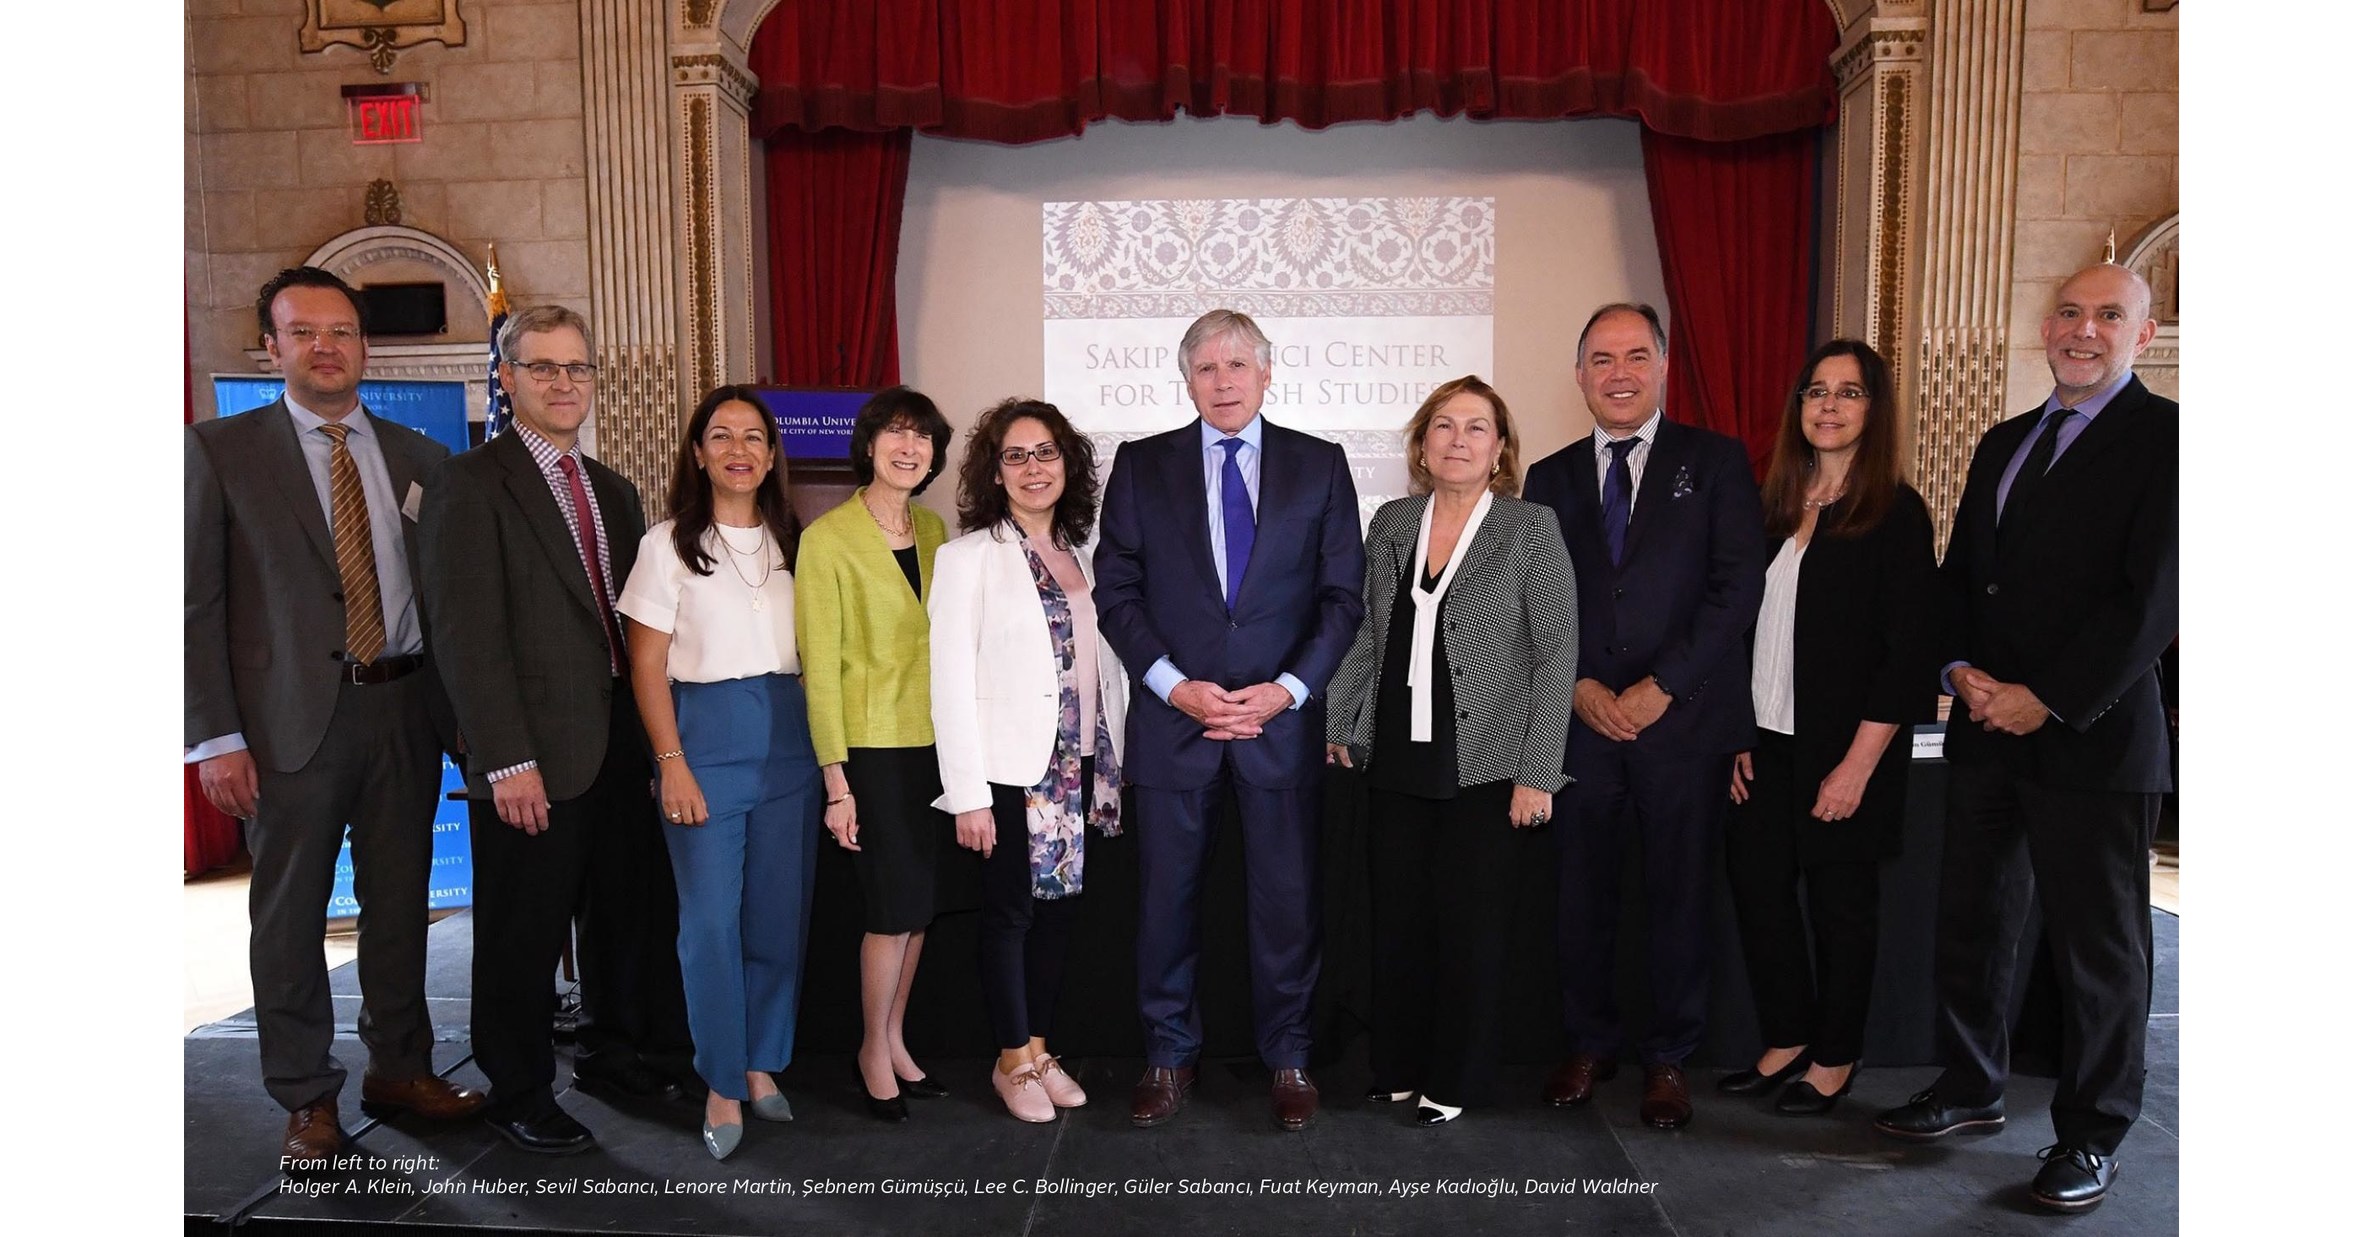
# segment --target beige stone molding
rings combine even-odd
[[[1928,132],[1925,165],[1930,170],[1919,282],[1919,347],[1911,406],[1916,410],[1915,476],[1936,517],[1939,545],[1946,539],[1971,454],[1983,431],[2006,415],[2012,254],[2024,36],[2024,0],[1936,0],[1932,7]]]
[[[351,46],[368,54],[372,68],[381,75],[390,74],[399,50],[431,42],[457,48],[466,44],[466,25],[457,0],[305,0],[303,23],[299,31],[299,50],[315,55],[337,46]]]
[[[683,408],[678,367],[678,268],[672,223],[673,173],[668,117],[670,23],[665,6],[638,0],[580,0],[580,17],[587,166],[587,217],[591,282],[591,320],[601,374],[598,395],[600,459],[639,485],[650,504],[660,504]]]
[[[727,35],[734,16],[746,18],[749,30],[769,4],[733,5],[716,11],[721,28],[678,32],[671,55],[675,154],[679,192],[676,225],[682,260],[680,279],[682,376],[688,400],[721,383],[750,381],[757,375],[755,254],[759,248],[752,187],[761,170],[755,166],[749,111],[757,88],[742,47]]]
[[[359,273],[378,263],[399,260],[416,261],[436,269],[451,283],[472,293],[477,312],[488,319],[489,291],[483,271],[446,240],[422,230],[402,225],[376,225],[350,230],[315,248],[302,264],[325,269],[352,284],[362,283]],[[484,357],[481,344],[470,344],[476,351],[478,371],[483,367]],[[372,373],[378,349],[373,349]]]
[[[2136,237],[2121,259],[2121,264],[2141,275],[2149,284],[2153,297],[2152,316],[2158,323],[2152,343],[2135,359],[2134,370],[2146,386],[2168,397],[2179,400],[2179,210],[2151,224]]]

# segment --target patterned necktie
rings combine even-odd
[[[560,456],[560,467],[566,478],[574,511],[578,546],[599,610],[611,657],[611,672],[621,676],[624,664],[613,616],[613,598],[607,587],[604,570],[597,547],[596,525],[588,494],[573,455]]]
[[[1612,457],[1602,494],[1603,514],[1612,565],[1620,565],[1627,531],[1630,524],[1634,485],[1628,458],[1631,452],[1642,440],[1637,435],[1620,440],[1613,440],[1608,444]]]
[[[319,428],[332,439],[330,489],[332,534],[345,609],[347,656],[353,663],[374,663],[385,649],[386,635],[370,518],[358,469],[347,447],[348,424],[327,423]]]
[[[2074,409],[2061,408],[2047,415],[2042,422],[2032,447],[2014,478],[1997,521],[1998,528],[2007,525],[2011,519],[2027,510],[2031,503],[2028,496],[2036,490],[2054,462],[2060,430]]]
[[[1225,608],[1234,609],[1254,541],[1255,531],[1255,516],[1243,474],[1238,463],[1238,451],[1244,444],[1243,439],[1233,437],[1219,440],[1225,455],[1221,472],[1221,499],[1225,546]]]

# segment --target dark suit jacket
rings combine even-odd
[[[2173,788],[2158,662],[2178,631],[2178,405],[2148,391],[2137,378],[2112,400],[2056,461],[2029,509],[2015,514],[2009,537],[1997,531],[1997,489],[2011,456],[2040,421],[2040,408],[2002,422],[1983,436],[1972,459],[1942,572],[1947,592],[1944,661],[1964,660],[2004,682],[2024,683],[2055,716],[2026,737],[1986,731],[1957,704],[1949,719],[1945,753],[1953,761],[1994,761],[2051,789],[2161,793]]]
[[[1807,862],[1883,858],[1898,853],[1913,725],[1935,718],[1937,577],[1932,521],[1922,497],[1909,484],[1898,484],[1895,504],[1879,525],[1857,536],[1839,537],[1817,531],[1800,563],[1793,637],[1795,802],[1781,806],[1787,819],[1807,823],[1820,783],[1844,758],[1862,721],[1893,723],[1900,727],[1881,758],[1857,811],[1845,821],[1813,822],[1798,834],[1800,858]],[[1787,537],[1764,540],[1764,561],[1768,565]],[[1843,517],[1843,504],[1824,513],[1823,528]]]
[[[1198,423],[1119,446],[1111,469],[1102,510],[1094,592],[1101,630],[1131,671],[1135,685],[1127,726],[1126,774],[1136,784],[1163,789],[1194,789],[1215,781],[1227,747],[1237,776],[1252,786],[1287,788],[1313,783],[1325,768],[1325,689],[1362,619],[1363,551],[1355,492],[1344,452],[1338,445],[1265,421],[1256,535],[1233,614],[1224,605],[1208,533],[1208,508]],[[1227,743],[1201,738],[1203,727],[1150,692],[1141,676],[1164,656],[1186,676],[1237,689],[1291,673],[1312,693],[1302,709],[1282,710],[1255,739]]]
[[[445,462],[431,485],[422,519],[426,614],[466,749],[466,774],[471,797],[490,797],[486,772],[536,760],[551,801],[574,799],[590,787],[607,750],[614,692],[629,692],[628,682],[612,675],[600,607],[556,499],[519,435],[522,428]],[[645,528],[639,493],[627,479],[586,456],[583,466],[608,535],[608,579],[617,589],[628,578]],[[645,734],[634,733],[623,740],[645,748]]]
[[[284,402],[191,426],[185,436],[185,743],[189,745],[241,731],[259,766],[287,774],[303,768],[316,752],[335,709],[345,637],[345,615],[333,538]],[[370,415],[397,504],[449,453],[445,447],[410,429]],[[423,597],[418,525],[402,519],[415,597]],[[428,713],[448,748],[450,712],[438,685],[428,691]]]
[[[1753,745],[1747,638],[1762,596],[1762,522],[1758,494],[1743,446],[1733,438],[1662,419],[1641,477],[1621,565],[1609,559],[1593,445],[1589,434],[1531,467],[1523,496],[1556,511],[1569,551],[1578,591],[1578,678],[1592,678],[1619,692],[1650,674],[1676,698],[1663,716],[1629,745],[1614,744],[1578,721],[1570,727],[1570,760],[1625,745],[1635,757],[1728,754]]]

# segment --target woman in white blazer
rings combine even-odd
[[[1012,398],[983,413],[969,435],[960,474],[959,519],[965,534],[939,549],[929,604],[931,709],[943,793],[934,806],[955,816],[958,842],[982,855],[984,896],[979,955],[982,985],[1000,1053],[993,1075],[994,1088],[1014,1116],[1038,1123],[1085,1102],[1084,1092],[1048,1051],[1047,1040],[1083,876],[1086,827],[1117,833],[1126,682],[1115,653],[1099,633],[1088,556],[1081,552],[1098,505],[1091,446],[1052,404]]]

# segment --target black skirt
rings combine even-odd
[[[938,912],[938,874],[948,848],[955,846],[952,818],[929,805],[942,793],[936,755],[931,746],[896,748],[853,748],[848,751],[844,772],[855,801],[858,851],[852,855],[864,898],[864,931],[889,936],[925,929]]]

